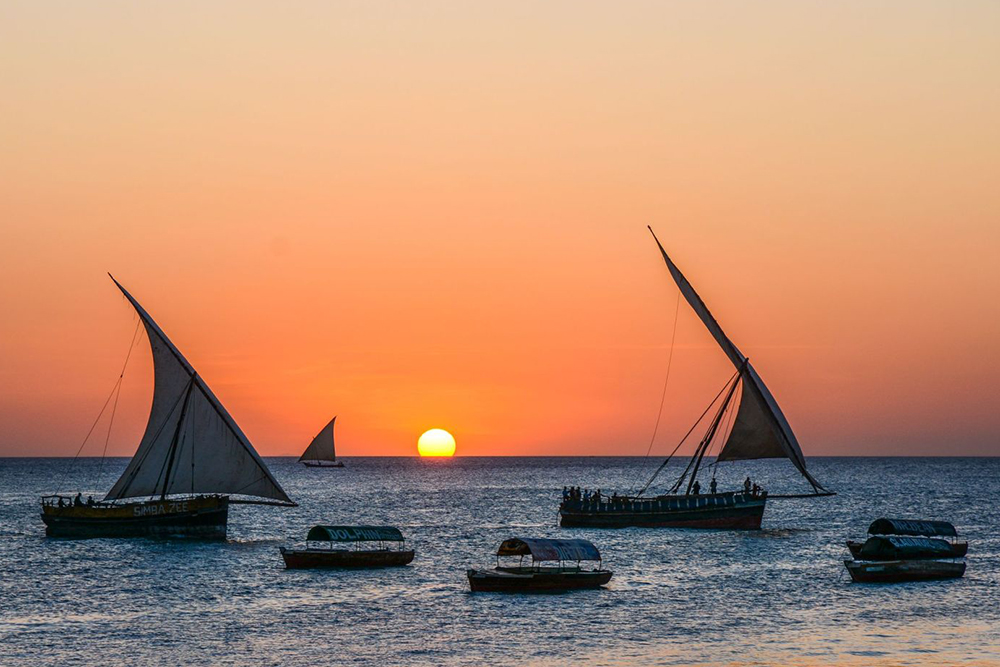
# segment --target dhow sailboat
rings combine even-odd
[[[298,460],[307,467],[338,468],[344,468],[343,462],[336,460],[334,437],[335,417],[314,438]]]
[[[140,304],[112,277],[114,282],[134,308],[145,329],[153,356],[154,386],[152,404],[145,432],[129,465],[102,501],[82,503],[81,497],[45,496],[42,500],[42,519],[49,537],[178,537],[225,540],[230,503],[295,506],[224,406],[210,388]]]
[[[722,442],[715,462],[775,458],[788,458],[812,488],[812,492],[798,496],[774,496],[770,497],[813,497],[833,495],[809,473],[799,444],[778,404],[747,357],[743,355],[726,335],[705,304],[653,234],[669,272],[686,300],[733,364],[735,373],[704,412],[703,417],[717,404],[716,410],[700,443],[680,476],[664,495],[647,496],[646,492],[671,459],[666,459],[638,493],[625,495],[581,494],[575,490],[565,493],[560,512],[562,526],[595,527],[624,527],[633,526],[736,529],[759,529],[769,494],[747,480],[742,490],[716,493],[714,475],[710,493],[703,494],[697,478],[707,452]],[[739,392],[738,409],[733,408]]]

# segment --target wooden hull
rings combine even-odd
[[[310,468],[343,468],[344,466],[343,462],[339,461],[334,462],[312,461],[302,461],[303,465]]]
[[[925,560],[881,561],[845,561],[844,563],[853,580],[860,583],[891,583],[959,578],[963,576],[967,565],[963,562]]]
[[[767,497],[741,493],[724,493],[719,494],[680,496],[663,496],[647,499],[622,499],[614,503],[607,502],[599,503],[571,500],[564,501],[560,509],[560,524],[564,527],[588,527],[611,528],[636,527],[660,527],[710,529],[760,529]]]
[[[122,537],[186,538],[212,540],[222,540],[226,539],[229,501],[227,497],[217,496],[201,496],[182,500],[164,500],[82,506],[45,504],[42,509],[42,519],[46,526],[46,534],[51,537],[78,538]]]
[[[950,544],[952,549],[949,557],[956,558],[962,558],[967,555],[968,547],[968,542],[955,542]],[[861,560],[860,555],[864,542],[847,541],[847,545],[854,560]]]
[[[404,566],[410,563],[414,557],[414,551],[376,550],[372,551],[338,550],[315,549],[293,550],[281,547],[280,551],[287,569],[334,568],[375,568]]]
[[[467,575],[472,592],[501,592],[512,593],[557,592],[572,590],[598,588],[608,583],[613,573],[607,570],[559,572],[514,572],[501,569],[487,570],[479,570],[469,569]]]

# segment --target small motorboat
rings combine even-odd
[[[878,519],[869,526],[870,537],[863,543],[849,541],[848,546],[854,559],[843,561],[854,582],[867,583],[887,583],[958,578],[964,575],[966,563],[955,559],[963,557],[967,552],[967,542],[948,542],[945,537],[957,538],[957,532],[952,524],[946,522],[893,519]]]
[[[490,570],[468,569],[467,574],[472,592],[501,592],[518,593],[541,592],[559,592],[577,589],[598,588],[609,582],[613,573],[602,568],[602,558],[596,547],[589,541],[581,539],[510,538],[502,542],[497,550],[497,566]],[[588,570],[581,566],[583,561],[596,562],[596,567]],[[502,563],[501,558],[508,559],[519,557],[516,565],[512,562]],[[524,562],[525,556],[531,556],[529,565]],[[548,562],[558,563],[553,566],[542,566]]]
[[[305,549],[279,548],[287,569],[330,568],[372,568],[405,566],[414,559],[414,551],[405,548],[405,538],[397,528],[385,526],[332,526],[316,525],[307,533]],[[346,548],[342,545],[354,544],[354,548]]]

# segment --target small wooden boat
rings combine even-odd
[[[300,457],[298,461],[311,468],[344,468],[343,462],[336,460],[334,433],[336,415],[313,439],[310,444]]]
[[[853,580],[859,583],[895,583],[902,582],[959,578],[963,576],[966,568],[966,562],[930,560],[910,560],[876,561],[869,562],[845,560],[844,563]]]
[[[497,566],[491,570],[468,569],[467,574],[472,592],[501,592],[518,593],[541,592],[558,592],[579,589],[598,588],[609,582],[613,572],[601,568],[602,559],[599,551],[591,542],[581,539],[559,539],[513,538],[502,542],[497,552]],[[501,558],[519,557],[517,564],[501,565]],[[585,569],[580,565],[584,561],[596,562],[596,569]],[[541,566],[545,562],[557,562],[558,566]],[[524,556],[531,556],[531,564],[525,565]]]
[[[934,546],[930,546],[926,543],[909,543],[904,539],[896,539],[897,545],[906,549],[911,553],[930,550],[935,554],[931,556],[895,556],[890,553],[888,557],[874,558],[887,549],[885,543],[876,541],[865,552],[864,547],[869,542],[848,541],[847,545],[854,559],[869,560],[891,560],[902,557],[913,558],[923,557],[950,558],[961,558],[966,556],[968,549],[968,542],[957,540],[957,531],[952,523],[941,521],[879,518],[870,524],[868,534],[872,536],[889,536],[894,538],[928,538],[934,540]],[[947,546],[946,550],[941,548],[942,544]]]
[[[873,522],[868,529],[870,537],[863,543],[849,541],[848,546],[854,559],[843,562],[855,582],[870,583],[887,583],[958,578],[963,576],[966,568],[965,562],[944,559],[964,558],[968,546],[966,542],[950,542],[942,538],[954,538],[958,536],[955,527],[948,522],[882,518]]]
[[[290,549],[279,547],[287,569],[330,568],[372,568],[405,566],[414,559],[414,551],[405,549],[405,538],[397,528],[385,526],[330,526],[316,525],[307,534],[305,549]],[[353,544],[355,548],[339,548],[346,544]],[[396,544],[396,548],[389,547]]]

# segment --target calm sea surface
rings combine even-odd
[[[769,501],[762,531],[739,532],[656,529],[596,530],[558,528],[556,512],[563,484],[625,490],[659,461],[624,458],[461,458],[450,460],[353,458],[343,470],[307,470],[290,459],[268,459],[268,464],[300,508],[231,507],[228,542],[219,543],[109,539],[77,541],[46,539],[39,515],[39,495],[60,490],[106,491],[124,468],[127,459],[96,460],[0,459],[0,665],[316,665],[337,664],[474,665],[489,664],[698,665],[703,664],[1000,665],[1000,524],[995,508],[1000,492],[1000,459],[813,458],[808,462],[816,477],[840,494],[826,499]],[[878,586],[851,584],[843,565],[846,537],[862,537],[870,521],[882,515],[951,520],[970,543],[967,576],[957,581]],[[493,565],[497,543],[512,535],[588,538],[597,544],[614,576],[607,589],[558,595],[516,596],[468,593],[465,569]],[[313,523],[399,525],[418,554],[410,567],[379,571],[285,571],[277,546],[301,540]],[[801,491],[803,483],[786,460],[722,465],[720,489],[734,489],[748,471],[773,491]]]

